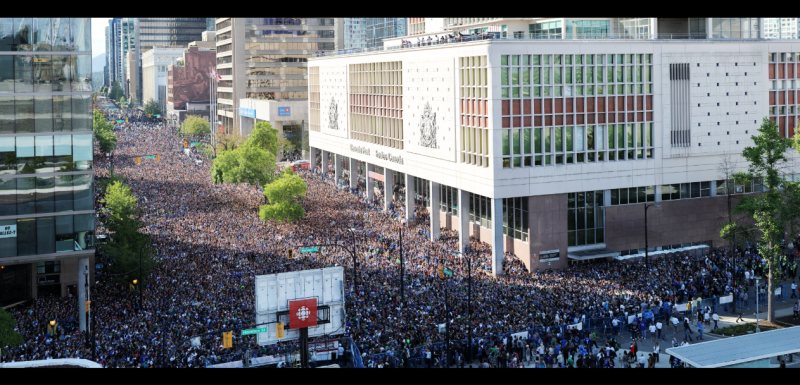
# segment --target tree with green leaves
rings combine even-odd
[[[270,182],[274,179],[275,175],[276,160],[274,154],[247,141],[245,144],[233,150],[223,151],[215,158],[211,169],[212,179],[213,183],[247,183],[253,185],[263,185]]]
[[[758,254],[767,261],[768,305],[768,322],[774,322],[774,284],[780,280],[782,272],[780,268],[781,264],[785,262],[786,257],[782,250],[781,243],[787,223],[786,219],[787,207],[785,197],[787,181],[781,174],[781,168],[787,160],[786,152],[791,146],[790,140],[782,137],[774,123],[766,117],[758,130],[758,134],[751,137],[755,145],[746,147],[743,152],[743,156],[749,164],[748,172],[737,174],[739,179],[753,180],[757,178],[763,181],[764,193],[745,196],[736,208],[751,215],[754,220],[758,235]]]
[[[113,130],[113,124],[107,120],[103,113],[96,108],[93,113],[93,130],[100,149],[104,153],[111,153],[115,148],[117,141],[116,135]]]
[[[305,196],[307,191],[307,186],[304,180],[292,172],[292,168],[286,168],[279,178],[268,184],[264,188],[264,194],[268,200],[267,204],[260,206],[259,211],[259,216],[263,221],[276,220],[274,221],[288,222],[295,221],[303,218],[305,214],[301,201]]]
[[[235,133],[224,133],[220,134],[216,137],[217,151],[221,152],[224,151],[228,151],[236,149],[244,143],[244,141],[241,136]]]
[[[188,136],[198,136],[210,134],[210,126],[208,120],[199,116],[193,115],[189,115],[184,121],[181,125],[180,131],[183,135]]]
[[[102,202],[104,206],[102,210],[106,215],[105,224],[111,234],[110,240],[103,248],[104,252],[112,258],[111,269],[117,279],[122,282],[130,282],[133,278],[144,279],[140,274],[146,276],[152,268],[154,263],[152,259],[153,251],[149,236],[138,231],[143,225],[139,217],[139,209],[137,205],[137,201],[130,188],[117,179],[107,185]]]
[[[123,97],[124,93],[121,86],[118,82],[114,82],[111,89],[109,93],[109,98],[118,101]]]
[[[23,337],[15,330],[16,322],[10,313],[4,309],[0,307],[0,361],[2,361],[2,350],[16,347],[22,344],[24,341]]]
[[[153,116],[151,115],[161,114],[161,108],[159,104],[155,101],[151,99],[145,104],[144,109],[144,113]]]
[[[261,121],[262,122],[257,122],[253,130],[246,140],[246,142],[268,151],[274,155],[272,156],[277,156],[278,152],[278,134],[277,130],[273,128],[269,122]]]

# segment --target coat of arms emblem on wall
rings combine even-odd
[[[334,98],[331,98],[331,102],[329,108],[329,129],[334,130],[338,130],[338,106]]]
[[[419,143],[420,146],[434,149],[438,148],[437,141],[437,131],[438,129],[436,119],[436,113],[432,111],[430,104],[426,102],[420,122],[419,127],[420,138]]]

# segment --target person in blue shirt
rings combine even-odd
[[[698,333],[699,335],[698,340],[703,340],[704,325],[702,320],[698,320],[697,327]]]

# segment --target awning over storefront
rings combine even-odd
[[[619,252],[604,248],[602,249],[598,249],[578,251],[572,251],[568,252],[568,259],[585,261],[589,260],[605,258],[615,258],[619,256]]]
[[[652,251],[647,254],[651,257],[656,256],[673,253],[688,252],[703,252],[710,247],[706,245],[695,245],[691,246],[662,250]],[[624,260],[628,260],[643,257],[645,256],[644,252],[636,254],[631,254],[623,256],[618,255],[613,258],[621,261]]]

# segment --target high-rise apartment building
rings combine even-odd
[[[151,100],[158,104],[162,113],[166,111],[167,97],[167,84],[168,66],[174,64],[178,58],[182,56],[185,48],[173,48],[155,47],[143,52],[142,59],[142,75],[143,93],[142,106]]]
[[[81,327],[86,326],[83,311],[87,275],[94,250],[93,160],[91,102],[91,23],[89,18],[1,18],[0,24],[0,157],[3,161],[0,165],[0,306],[40,296],[70,294],[77,296]]]
[[[275,103],[307,100],[307,59],[317,53],[335,50],[335,27],[333,18],[216,18],[217,71],[221,79],[217,85],[217,118],[227,132],[236,131],[246,136],[250,130],[240,124],[240,99],[268,100]],[[292,126],[292,132],[299,130],[307,119],[300,117]],[[272,124],[280,128],[282,124]],[[248,108],[245,113],[251,115]],[[288,125],[282,125],[285,131]]]
[[[146,100],[143,101],[142,68],[142,56],[143,52],[156,47],[185,48],[188,43],[201,39],[201,33],[207,29],[207,18],[136,18],[134,31],[137,44],[134,50],[134,62],[136,66],[136,73],[132,74],[130,79],[132,83],[131,87],[133,91],[131,97],[136,100],[138,105],[143,105]],[[132,78],[137,78],[134,82]]]
[[[762,35],[764,39],[798,39],[798,18],[762,18]]]

